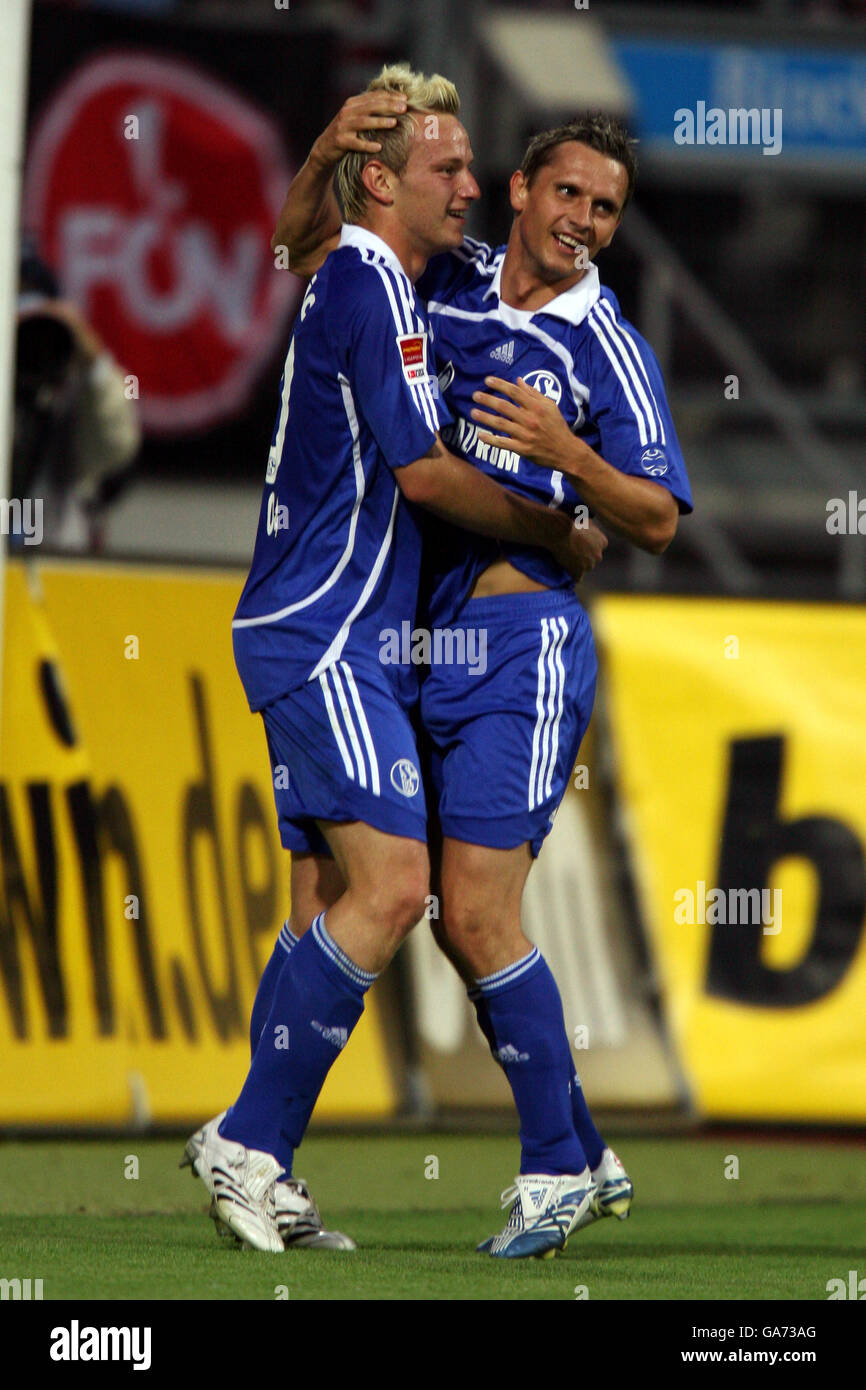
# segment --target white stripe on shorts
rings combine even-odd
[[[538,660],[538,676],[536,700],[537,718],[533,734],[532,753],[528,797],[528,809],[532,810],[552,792],[552,779],[558,753],[558,731],[562,713],[565,675],[561,659],[561,649],[568,632],[566,620],[561,617],[544,618],[541,622],[542,634]]]
[[[357,780],[363,789],[368,789],[368,779],[373,794],[380,797],[381,787],[377,756],[369,724],[351,666],[343,659],[320,673],[319,680],[333,733],[342,757],[347,776],[353,781]],[[351,706],[344,685],[344,679],[351,698]]]
[[[369,725],[351,668],[346,661],[342,660],[339,662],[351,694],[370,764],[373,794],[379,797],[381,790],[377,757]]]
[[[552,781],[558,758],[558,748],[559,730],[563,709],[565,686],[565,671],[562,659],[562,650],[569,631],[567,621],[563,616],[554,620],[561,625],[562,633],[561,638],[555,646],[553,654],[558,677],[557,686],[557,707],[555,720],[551,735],[551,757],[545,787],[545,796],[552,796]]]
[[[350,779],[355,780],[355,773],[347,745],[342,733],[327,678],[329,670],[325,670],[320,674],[319,679],[329,719],[335,739],[343,759],[344,765],[347,775]]]
[[[367,790],[367,770],[357,732],[355,728],[342,681],[336,665],[329,668],[336,692],[340,710],[352,747],[358,771],[359,784],[363,789]]]

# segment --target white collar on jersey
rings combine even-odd
[[[352,224],[342,224],[340,241],[339,246],[354,246],[372,250],[379,254],[393,270],[405,277],[406,272],[392,248],[380,237],[368,229]]]
[[[583,277],[569,289],[536,310],[521,310],[502,301],[500,295],[500,287],[502,268],[505,258],[504,253],[499,259],[491,283],[482,296],[485,300],[495,293],[503,319],[507,320],[511,316],[519,317],[522,322],[528,321],[537,313],[551,314],[577,326],[583,321],[600,296],[600,282],[596,266],[591,262]]]

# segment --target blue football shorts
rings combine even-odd
[[[469,600],[441,642],[421,687],[420,716],[427,738],[425,774],[431,806],[437,805],[443,835],[470,843],[506,849],[528,842],[537,857],[569,782],[593,706],[597,673],[595,647],[587,613],[571,591],[558,590]]]
[[[410,721],[383,667],[377,663],[338,660],[315,679],[261,709],[267,739],[281,842],[289,851],[331,855],[325,840],[316,824],[317,819],[339,822],[361,821],[384,832],[426,842],[426,804],[415,737]]]

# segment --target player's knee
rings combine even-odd
[[[479,960],[486,955],[488,950],[499,943],[500,934],[474,924],[470,926],[458,921],[446,925],[446,936],[450,948],[472,966],[476,966]]]
[[[481,877],[463,873],[457,876],[449,875],[443,882],[442,913],[449,939],[454,942],[495,934],[503,929],[507,915],[501,895],[494,886]]]
[[[399,894],[394,924],[404,937],[424,915],[429,887],[426,877],[415,875],[404,881]]]
[[[382,876],[377,894],[378,908],[384,927],[390,935],[402,939],[423,916],[429,891],[429,866],[425,848],[418,845],[420,853],[408,852],[398,865],[391,866],[388,872]]]
[[[464,877],[459,886],[459,890],[443,897],[443,925],[447,946],[442,946],[447,954],[455,954],[465,962],[476,977],[487,973],[491,962],[513,953],[522,941],[519,900],[511,903],[489,886],[486,891],[483,884],[473,884]]]
[[[478,935],[483,929],[481,915],[473,909],[473,905],[464,901],[449,900],[446,896],[443,904],[444,934],[450,945],[459,945],[462,941]]]

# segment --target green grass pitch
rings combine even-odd
[[[816,1139],[762,1141],[729,1137],[612,1139],[635,1182],[636,1200],[628,1221],[600,1220],[571,1238],[566,1252],[549,1261],[499,1261],[474,1253],[475,1243],[505,1224],[497,1195],[513,1179],[517,1142],[506,1138],[438,1134],[360,1135],[311,1134],[300,1151],[297,1171],[309,1181],[327,1223],[354,1235],[357,1252],[292,1251],[274,1256],[237,1248],[217,1238],[202,1184],[177,1167],[184,1139],[0,1142],[0,1277],[43,1278],[44,1299],[274,1300],[281,1285],[290,1299],[461,1299],[574,1300],[584,1288],[590,1300],[765,1299],[827,1300],[827,1280],[866,1270],[866,1180],[861,1146]],[[739,1176],[726,1178],[731,1156],[738,1160]]]

